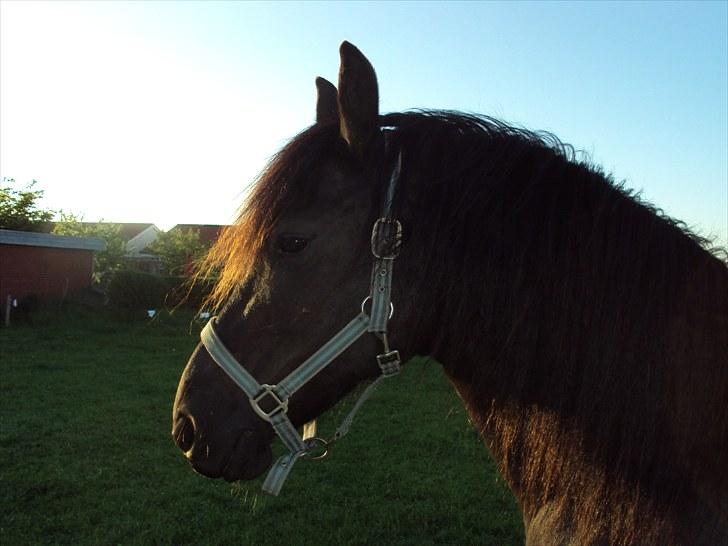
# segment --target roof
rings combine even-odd
[[[120,235],[124,241],[128,241],[155,224],[149,223],[127,223],[105,222],[82,222],[82,225],[87,226],[96,226],[100,224],[106,224],[120,227]]]
[[[229,226],[225,225],[204,224],[177,224],[168,231],[179,230],[186,231],[197,230],[199,233],[200,242],[205,245],[209,245],[215,242],[219,237],[223,229]]]
[[[100,251],[105,249],[106,245],[105,241],[99,238],[87,237],[75,237],[55,235],[44,233],[20,231],[8,230],[0,229],[0,245],[12,245],[42,247],[52,248],[75,249],[94,251]]]
[[[120,226],[120,235],[125,242],[130,240],[150,227],[154,225],[153,223],[128,223],[106,222],[80,222],[81,226],[94,227],[100,225],[105,225]],[[55,222],[48,222],[42,227],[42,231],[49,233],[53,230],[56,224]]]
[[[150,227],[155,225],[151,223],[124,223],[120,224],[121,228],[121,235],[124,240],[129,240],[138,235]]]

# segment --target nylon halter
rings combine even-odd
[[[371,248],[374,259],[369,294],[362,303],[361,312],[312,355],[287,376],[274,385],[260,383],[234,358],[215,332],[216,317],[211,318],[201,332],[201,340],[211,357],[248,397],[254,412],[270,424],[289,451],[277,459],[271,468],[262,486],[263,490],[274,495],[279,493],[295,462],[302,457],[321,459],[328,453],[328,447],[347,433],[357,411],[383,380],[399,373],[401,364],[399,352],[389,347],[387,325],[394,309],[391,299],[393,261],[399,255],[402,228],[400,222],[393,217],[393,204],[401,167],[401,150],[390,174],[380,216],[372,227]],[[305,425],[303,436],[299,434],[287,415],[289,398],[360,338],[365,333],[371,333],[382,341],[383,352],[375,357],[382,374],[364,390],[331,439],[325,440],[315,436],[315,420]],[[383,129],[385,141],[385,158],[391,130]],[[372,306],[368,315],[365,308],[370,301]]]

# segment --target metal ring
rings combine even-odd
[[[361,305],[361,312],[364,314],[368,315],[365,310],[365,306],[368,301],[372,299],[372,297],[371,296],[367,296],[363,301]],[[389,319],[391,319],[394,313],[394,306],[392,302],[390,300],[390,312],[388,318]]]
[[[311,460],[321,460],[327,456],[329,452],[328,445],[327,441],[319,437],[312,437],[304,441],[307,448],[307,452],[304,452],[302,456],[307,458]],[[311,452],[315,447],[319,447],[323,448],[323,453],[316,455],[312,455]]]

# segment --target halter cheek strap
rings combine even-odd
[[[277,495],[296,461],[303,456],[316,460],[328,454],[328,446],[346,435],[357,412],[383,380],[399,373],[401,364],[399,352],[390,348],[388,340],[387,324],[393,312],[391,297],[393,266],[400,249],[402,228],[398,220],[392,217],[393,202],[401,167],[401,151],[390,176],[380,218],[374,223],[371,239],[372,253],[374,257],[369,294],[362,303],[362,311],[312,355],[287,376],[275,385],[261,384],[243,367],[227,349],[215,331],[216,317],[211,318],[201,332],[201,340],[211,357],[239,388],[247,394],[252,408],[264,420],[268,422],[290,452],[278,458],[271,468],[262,486],[264,491]],[[315,436],[315,421],[306,425],[301,437],[287,415],[289,398],[361,337],[365,333],[371,333],[382,341],[384,351],[376,357],[382,374],[366,388],[329,441]],[[371,301],[371,308],[368,315],[364,308]],[[388,141],[389,131],[385,131],[385,145]]]

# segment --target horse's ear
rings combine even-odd
[[[378,88],[376,75],[372,66],[363,54],[353,45],[345,41],[341,44],[340,51],[341,61],[339,75],[339,81],[338,106],[341,136],[345,139],[353,153],[362,160],[373,143],[377,142],[379,132],[378,113]]]
[[[337,90],[335,86],[327,80],[317,76],[316,81],[317,94],[316,113],[316,123],[321,124],[330,123],[338,120],[339,116],[337,98]]]

